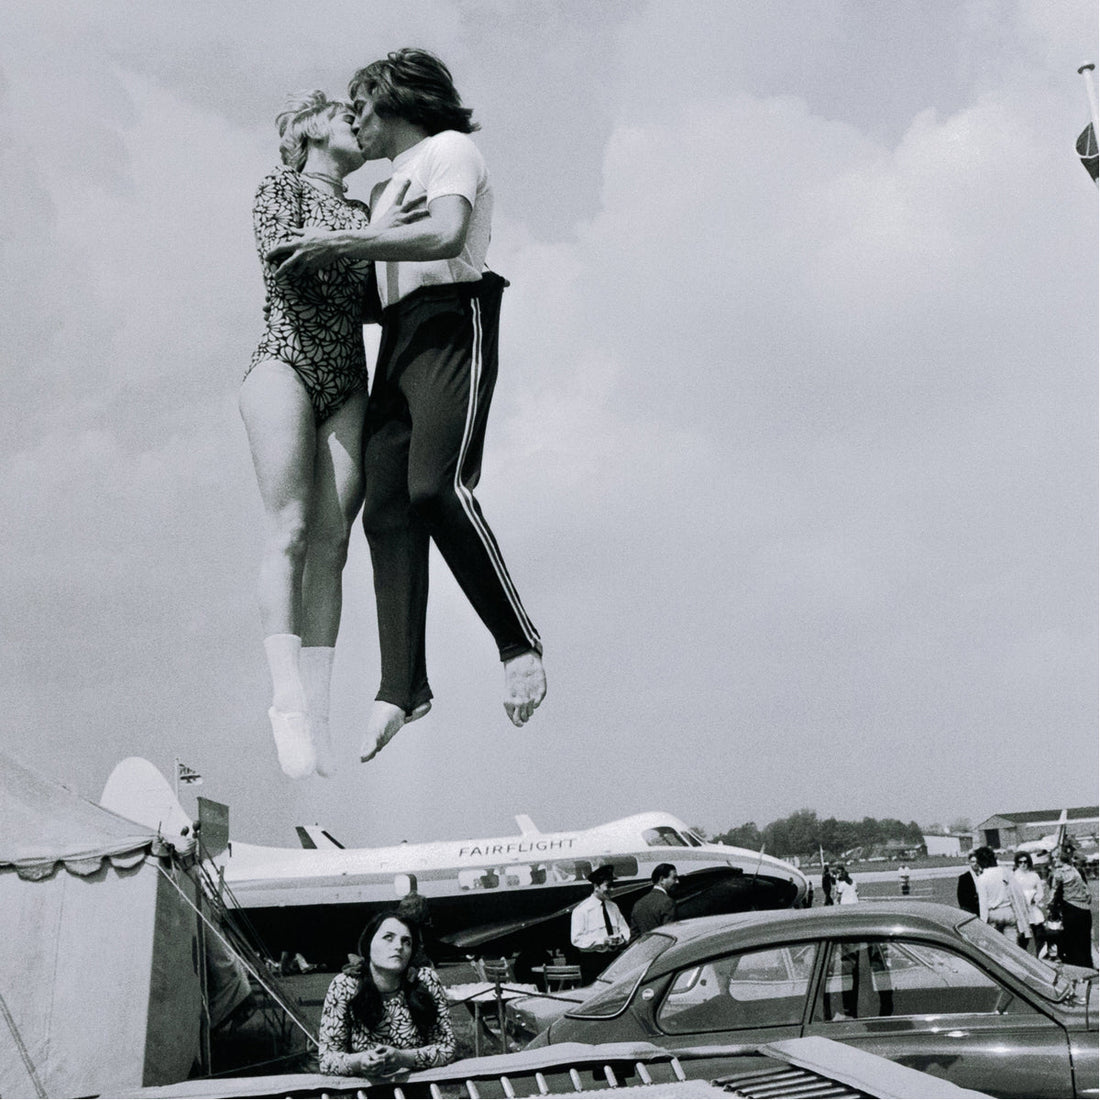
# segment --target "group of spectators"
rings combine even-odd
[[[999,864],[993,848],[985,846],[974,849],[968,856],[969,869],[958,877],[957,904],[1039,956],[1087,967],[1092,967],[1092,930],[1091,895],[1087,884],[1075,864],[1073,846],[1063,845],[1050,854],[1021,852],[1016,853],[1011,871]]]

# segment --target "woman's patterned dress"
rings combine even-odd
[[[333,980],[326,995],[320,1023],[319,1044],[320,1072],[331,1074],[353,1075],[350,1056],[381,1044],[415,1052],[416,1069],[445,1065],[455,1059],[456,1042],[445,992],[433,968],[423,967],[416,972],[419,980],[431,995],[437,1006],[437,1019],[429,1035],[423,1036],[416,1030],[402,991],[384,1001],[384,1016],[377,1028],[368,1031],[356,1017],[350,1004],[360,989],[360,980],[346,973],[338,974]]]
[[[253,209],[255,239],[261,259],[266,293],[267,329],[249,364],[248,371],[265,359],[277,359],[294,368],[308,392],[318,426],[334,413],[352,394],[368,389],[368,376],[362,337],[366,294],[375,295],[370,262],[341,259],[316,273],[278,281],[274,277],[275,266],[263,260],[266,251],[290,239],[289,227],[317,227],[327,229],[362,229],[369,225],[369,210],[366,204],[325,194],[289,167],[279,167],[263,179],[257,191]]]

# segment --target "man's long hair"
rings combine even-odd
[[[441,60],[429,52],[412,47],[388,53],[386,58],[372,63],[356,72],[349,84],[349,95],[353,100],[360,95],[370,96],[375,112],[382,118],[399,118],[423,127],[431,136],[448,129],[468,134],[481,128],[472,119],[473,110],[463,106],[449,70]]]

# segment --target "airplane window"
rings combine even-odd
[[[522,886],[531,884],[531,868],[524,865],[510,866],[503,868],[504,874],[504,884],[509,887]]]
[[[703,846],[705,842],[697,834],[690,830],[687,830],[685,834],[688,841],[691,846],[698,847]]]
[[[660,826],[652,829],[648,829],[643,832],[643,839],[648,847],[688,847],[687,843],[676,830],[668,826]]]
[[[500,885],[500,878],[494,869],[465,868],[459,871],[458,876],[460,890],[466,890],[492,889]]]
[[[575,864],[569,863],[556,862],[547,865],[547,876],[551,882],[557,883],[570,882],[574,881],[576,877],[576,872]]]
[[[612,866],[617,877],[624,878],[629,878],[636,877],[638,873],[638,864],[636,858],[628,856],[616,856],[608,861]]]

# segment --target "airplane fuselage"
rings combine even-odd
[[[682,880],[676,896],[680,917],[748,909],[783,908],[804,902],[808,883],[796,868],[772,857],[728,846],[705,843],[678,820],[664,813],[638,815],[585,830],[542,834],[522,818],[523,832],[509,837],[402,845],[372,849],[277,849],[234,843],[231,855],[222,858],[225,884],[270,952],[300,951],[311,961],[338,962],[355,949],[360,931],[372,913],[395,906],[413,884],[430,904],[434,953],[441,959],[471,953],[529,951],[569,947],[569,910],[592,891],[586,877],[596,865],[611,864],[616,872],[614,896],[627,916],[634,901],[649,888],[652,869],[662,862],[674,863]]]

